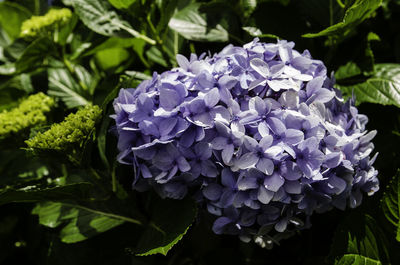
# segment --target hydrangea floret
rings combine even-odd
[[[50,129],[42,133],[40,132],[32,138],[26,141],[27,146],[32,149],[38,149],[62,151],[66,151],[73,147],[81,146],[93,130],[94,130],[96,122],[100,119],[102,111],[99,106],[93,105],[88,105],[74,113],[69,114],[62,122],[53,124]]]
[[[59,9],[50,9],[45,15],[41,16],[33,16],[27,20],[22,23],[21,28],[21,34],[20,32],[21,37],[35,37],[41,32],[47,32],[52,28],[58,26],[64,25],[72,16],[72,11],[67,8],[63,8]]]
[[[53,99],[40,92],[36,94],[30,96],[25,99],[16,107],[10,110],[5,110],[0,113],[0,139],[2,139],[15,135],[32,127],[46,122],[46,113],[50,112],[55,103]]]
[[[263,246],[270,245],[275,238],[309,225],[308,218],[315,212],[324,212],[335,207],[344,210],[347,206],[353,208],[361,204],[364,192],[372,196],[379,188],[377,173],[373,166],[376,156],[370,157],[374,147],[371,141],[377,131],[367,132],[365,127],[368,120],[366,116],[358,113],[353,97],[345,102],[340,92],[334,88],[334,77],[327,77],[327,70],[322,61],[313,59],[307,50],[301,53],[294,49],[294,43],[280,40],[275,43],[263,43],[257,39],[241,47],[229,45],[213,56],[204,54],[197,56],[193,54],[188,59],[181,55],[177,56],[178,67],[160,74],[154,73],[153,78],[142,83],[135,89],[122,89],[114,102],[116,129],[118,134],[119,162],[133,166],[137,173],[134,177],[133,188],[140,191],[152,186],[161,196],[178,199],[183,198],[191,187],[198,191],[195,197],[204,204],[210,213],[217,216],[212,229],[217,234],[236,234],[244,241],[253,240]]]

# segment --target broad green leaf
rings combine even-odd
[[[60,238],[63,243],[75,243],[86,239],[111,229],[124,223],[125,221],[123,220],[102,215],[99,211],[93,212],[88,208],[79,207],[79,208],[74,207],[58,202],[46,202],[42,203],[38,203],[31,213],[38,215],[40,224],[52,228],[64,225],[60,232]]]
[[[120,9],[125,9],[129,8],[129,6],[133,4],[136,0],[108,0],[115,8]]]
[[[346,254],[339,260],[336,263],[335,261],[335,265],[382,265],[382,263],[378,260],[372,259],[364,256],[352,254]]]
[[[334,236],[330,254],[333,258],[337,259],[344,254],[350,254],[361,255],[375,260],[388,261],[389,259],[389,255],[387,249],[386,250],[387,241],[381,229],[377,223],[371,216],[354,212],[349,215],[346,218],[338,227]]]
[[[374,74],[369,77],[357,76],[357,75],[360,70],[353,64],[347,64],[347,65],[339,69],[335,76],[337,79],[337,87],[345,94],[350,96],[353,92],[356,95],[357,103],[367,102],[385,105],[392,105],[400,107],[400,64],[375,64]]]
[[[159,64],[164,67],[168,67],[168,63],[165,59],[162,53],[157,47],[154,46],[152,47],[146,51],[146,54],[149,59],[154,62]]]
[[[83,96],[84,92],[81,86],[76,82],[72,76],[69,71],[63,68],[51,68],[48,70],[49,82],[49,89],[48,94],[59,98],[65,103],[68,108],[75,108],[75,107],[87,105],[90,102]]]
[[[153,206],[151,220],[147,228],[141,237],[136,250],[135,253],[140,256],[145,256],[155,254],[161,254],[166,255],[171,248],[178,242],[179,242],[186,233],[194,220],[197,213],[196,205],[191,199],[179,200],[164,200],[158,199],[156,203]]]
[[[155,44],[155,41],[141,34],[130,26],[129,23],[121,19],[116,12],[112,9],[110,5],[107,1],[89,0],[71,0],[71,3],[74,8],[76,13],[80,18],[85,25],[93,31],[106,36],[111,36],[115,35],[121,31],[125,31],[129,33],[135,37],[141,38],[151,44]]]
[[[169,27],[177,32],[185,38],[191,40],[213,42],[223,42],[229,40],[228,26],[231,21],[230,12],[222,12],[221,8],[211,10],[211,8],[204,9],[200,3],[192,3],[175,14],[173,16],[169,22]],[[229,11],[229,7],[226,7],[224,11]],[[218,15],[215,13],[220,12]]]
[[[44,37],[35,40],[26,48],[20,57],[17,61],[15,65],[18,72],[24,72],[32,70],[38,67],[43,67],[45,59],[55,51],[55,48],[51,41],[46,37]]]
[[[110,69],[118,66],[130,58],[130,54],[126,49],[117,47],[115,48],[111,48],[102,50],[96,53],[95,57],[100,67],[104,70]]]
[[[9,2],[2,2],[0,5],[0,25],[7,33],[10,38],[14,39],[18,38],[20,34],[20,30],[22,23],[32,15],[30,11],[22,6],[15,3]]]
[[[240,0],[240,6],[243,12],[244,17],[246,18],[250,17],[252,13],[253,13],[257,6],[257,0]]]
[[[13,75],[16,71],[15,63],[8,63],[0,65],[0,75]]]
[[[125,48],[134,47],[138,40],[143,42],[144,41],[139,39],[133,38],[127,38],[111,37],[107,39],[107,40],[93,48],[86,52],[84,55],[85,56],[91,55],[103,50],[115,48]]]
[[[358,25],[371,16],[374,11],[382,4],[382,0],[356,0],[346,11],[342,21],[327,28],[317,33],[312,33],[304,34],[303,37],[310,38],[320,37],[325,36],[334,36],[332,35],[340,36],[344,36],[348,34]]]
[[[0,191],[0,205],[13,202],[32,202],[45,201],[52,200],[57,201],[82,199],[87,197],[89,190],[93,188],[92,184],[84,182],[82,183],[68,184],[68,185],[49,188],[40,188],[35,185],[29,186],[19,189],[7,188]]]
[[[382,209],[385,216],[388,221],[392,224],[394,229],[394,233],[396,240],[400,242],[400,203],[399,205],[400,197],[400,169],[399,169],[393,179],[387,187],[382,199],[381,204]]]

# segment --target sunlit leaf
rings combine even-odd
[[[49,95],[51,95],[59,98],[65,103],[67,107],[72,108],[86,105],[90,102],[83,96],[84,93],[82,88],[77,83],[69,72],[69,71],[63,68],[51,68],[48,70],[49,80]]]
[[[342,21],[327,28],[317,33],[312,33],[304,34],[303,37],[309,38],[313,38],[317,37],[337,35],[338,36],[344,36],[348,34],[358,25],[371,16],[374,11],[382,4],[382,0],[356,0],[346,11]]]
[[[60,232],[60,238],[63,243],[74,243],[85,240],[93,236],[111,229],[124,223],[126,221],[116,218],[114,218],[103,215],[99,211],[94,212],[87,208],[81,208],[72,207],[67,204],[56,202],[46,202],[37,204],[31,213],[38,215],[40,224],[52,228],[64,225]]]
[[[347,254],[343,256],[339,261],[335,262],[335,265],[382,265],[382,263],[378,260],[376,260],[359,255],[351,254]]]
[[[199,3],[192,3],[175,14],[173,16],[169,22],[169,27],[177,32],[185,38],[191,40],[212,42],[213,41],[226,41],[229,39],[229,35],[227,27],[230,13],[228,12],[222,12],[217,16],[212,16],[216,13],[212,13],[210,9],[203,9]],[[212,10],[215,12],[221,11],[220,8]]]
[[[360,70],[353,64],[348,64],[337,71],[335,76],[338,81],[337,86],[343,92],[348,95],[350,95],[354,92],[358,103],[367,102],[385,105],[392,105],[400,107],[400,64],[375,64],[375,71],[373,75],[369,77],[365,77],[360,75]]]

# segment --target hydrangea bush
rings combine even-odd
[[[212,231],[218,234],[236,234],[244,241],[253,239],[262,245],[271,244],[271,236],[309,226],[308,217],[315,212],[324,212],[335,207],[343,210],[347,207],[353,208],[360,205],[364,193],[372,196],[379,188],[377,173],[373,166],[376,156],[371,157],[374,146],[371,142],[377,131],[366,131],[367,116],[360,114],[354,104],[354,98],[345,101],[338,90],[334,88],[335,78],[330,77],[323,62],[312,58],[307,50],[301,53],[294,49],[294,43],[281,40],[276,43],[263,43],[257,39],[241,47],[229,45],[216,55],[193,55],[188,59],[181,55],[177,56],[178,67],[160,74],[154,73],[152,79],[143,82],[135,89],[122,89],[114,102],[116,127],[118,134],[119,162],[133,166],[136,171],[133,181],[133,188],[142,191],[152,187],[163,197],[181,199],[187,195],[189,188],[193,187],[195,198],[207,208],[208,212],[216,216]]]

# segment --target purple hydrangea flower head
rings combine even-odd
[[[373,195],[379,188],[377,172],[373,166],[376,156],[370,157],[374,147],[372,141],[377,131],[367,132],[365,127],[368,120],[365,115],[359,114],[352,99],[345,102],[338,90],[333,87],[334,79],[327,76],[327,70],[322,61],[313,59],[308,51],[301,53],[294,49],[294,43],[282,40],[275,43],[262,43],[257,39],[241,47],[229,45],[214,56],[193,55],[188,59],[181,55],[177,56],[178,67],[160,74],[154,73],[152,79],[143,82],[135,89],[122,89],[114,102],[116,127],[118,134],[119,162],[134,166],[136,174],[133,183],[133,188],[139,190],[152,187],[163,197],[179,199],[187,195],[188,187],[197,187],[199,202],[204,204],[209,212],[217,217],[212,229],[217,234],[236,234],[244,241],[253,240],[264,247],[296,230],[309,226],[309,217],[315,212],[323,212],[335,207],[340,209],[353,208],[360,205],[364,194]]]

